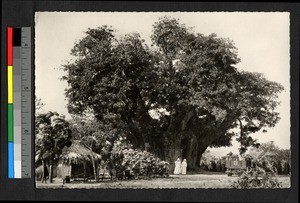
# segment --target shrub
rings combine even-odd
[[[221,163],[222,162],[218,161],[216,163],[216,171],[218,172],[222,171],[222,168]]]
[[[210,161],[209,165],[208,166],[208,170],[211,171],[216,171],[216,165],[215,161]]]
[[[233,182],[232,187],[235,188],[241,189],[256,188],[280,188],[281,186],[276,177],[274,172],[266,172],[266,170],[260,167],[255,167],[257,168],[252,168],[246,171],[245,171],[239,176],[237,181]]]
[[[167,177],[169,169],[169,163],[161,160],[149,152],[135,149],[132,149],[131,146],[127,146],[123,143],[117,142],[114,146],[110,156],[110,161],[108,166],[109,170],[115,170],[115,174],[118,179],[135,179],[143,177],[143,178],[162,177]]]
[[[208,167],[206,163],[207,162],[201,161],[200,166],[200,168],[204,170],[208,170]]]
[[[169,163],[165,161],[159,161],[157,165],[156,166],[155,170],[155,174],[160,177],[168,177],[169,175]]]

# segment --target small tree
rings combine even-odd
[[[276,168],[278,174],[279,174],[285,171],[282,167],[282,164],[291,162],[290,161],[290,150],[286,149],[281,149],[277,146],[275,145],[273,141],[269,141],[271,142],[263,143],[257,148],[251,148],[249,152],[249,156],[256,162],[264,167],[267,165],[271,165]]]
[[[65,120],[64,116],[57,114],[59,113],[48,111],[50,112],[40,114],[36,116],[36,123],[35,121],[36,129],[36,140],[35,144],[36,148],[35,148],[37,159],[42,161],[43,169],[45,162],[49,168],[49,177],[50,183],[52,183],[53,177],[53,165],[59,158],[61,154],[64,147],[71,147],[71,131],[69,127],[69,122]]]

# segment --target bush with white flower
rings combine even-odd
[[[165,177],[169,177],[169,162],[163,161],[156,157],[150,152],[144,151],[137,149],[133,149],[131,145],[124,143],[119,140],[114,143],[114,145],[110,154],[110,160],[107,167],[111,170],[114,170],[117,179],[133,179],[144,178]]]

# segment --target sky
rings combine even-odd
[[[240,70],[263,73],[267,79],[280,83],[285,89],[279,96],[279,100],[282,104],[276,109],[280,113],[281,119],[277,125],[266,133],[257,133],[252,136],[262,143],[273,140],[278,147],[286,149],[290,148],[290,87],[289,14],[288,12],[36,12],[35,17],[35,91],[37,98],[40,98],[45,105],[43,109],[57,112],[65,115],[69,118],[66,106],[67,102],[64,93],[67,83],[59,79],[65,74],[61,69],[62,65],[73,59],[69,53],[75,42],[85,36],[84,32],[89,28],[96,28],[104,25],[108,25],[115,29],[118,36],[137,31],[149,46],[151,43],[150,36],[152,32],[152,24],[165,15],[177,18],[182,23],[188,27],[192,27],[195,32],[207,35],[214,33],[219,37],[232,39],[237,49],[241,61],[236,67]],[[238,153],[239,144],[233,140],[233,146],[210,149],[211,152],[217,156],[222,156],[229,152]]]

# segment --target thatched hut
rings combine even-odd
[[[93,152],[86,147],[79,143],[79,141],[73,141],[72,145],[63,152],[60,159],[58,163],[57,172],[57,176],[64,179],[67,175],[68,176],[75,179],[78,178],[83,178],[84,180],[89,179],[95,178],[95,172],[97,167],[97,163],[101,160],[101,155],[97,154],[98,153]]]

